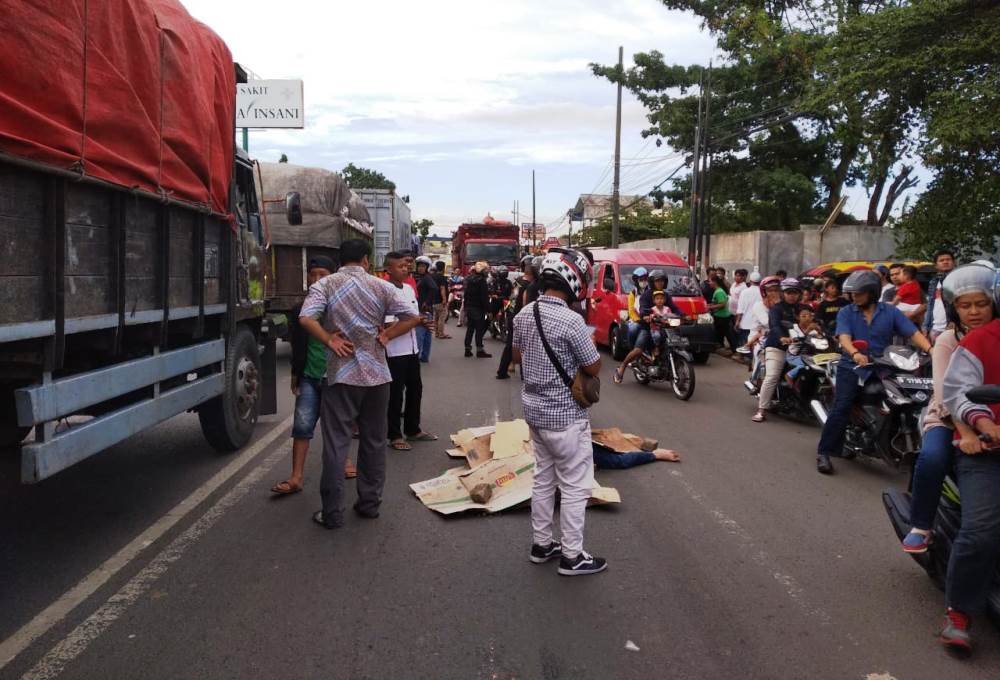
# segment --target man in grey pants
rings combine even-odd
[[[368,244],[360,240],[347,240],[340,245],[342,265],[338,271],[311,286],[302,307],[299,319],[302,327],[329,348],[327,383],[322,399],[321,426],[323,445],[323,467],[321,479],[322,510],[314,513],[313,520],[330,530],[343,525],[342,497],[344,480],[343,469],[350,446],[353,423],[358,423],[359,439],[356,513],[370,520],[378,517],[385,477],[385,445],[387,433],[387,410],[391,377],[383,344],[421,324],[422,320],[391,284],[369,274]],[[381,330],[386,316],[395,316],[401,320],[387,331]]]

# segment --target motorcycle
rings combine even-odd
[[[944,589],[951,548],[960,528],[961,516],[961,500],[958,488],[953,478],[949,475],[943,483],[942,492],[933,526],[933,540],[925,553],[911,554],[912,558],[920,565],[939,588]],[[887,489],[882,494],[883,504],[898,539],[902,541],[910,531],[911,493],[897,489]],[[1000,563],[995,570],[990,590],[987,597],[987,613],[996,625],[1000,625]],[[968,394],[969,399],[977,403],[988,404],[1000,402],[1000,385],[985,385],[971,390]],[[911,468],[910,488],[912,489],[912,472]]]
[[[464,283],[460,282],[454,282],[449,284],[448,290],[449,294],[448,303],[448,313],[455,318],[459,318],[460,316],[463,300],[463,295]]]
[[[791,330],[792,343],[787,346],[787,353],[800,358],[804,364],[791,381],[786,377],[794,366],[786,362],[785,371],[777,384],[774,399],[774,413],[802,421],[820,421],[816,406],[826,409],[832,398],[832,391],[828,366],[836,362],[841,355],[831,351],[831,341],[826,337],[802,334],[797,327]],[[763,359],[759,358],[751,378],[744,382],[744,386],[753,398],[757,398],[764,376]]]
[[[488,329],[491,337],[506,344],[510,320],[512,322],[513,308],[513,301],[508,298],[497,298],[495,306],[498,310],[490,315]]]
[[[933,389],[933,379],[924,375],[931,359],[908,346],[892,345],[872,361],[873,378],[867,381],[853,406],[846,432],[843,457],[850,459],[859,455],[881,459],[895,468],[911,464],[919,451],[921,443],[920,416],[930,399]],[[825,423],[828,411],[825,405],[814,399],[810,404],[821,423]],[[832,362],[826,366],[828,376],[836,391],[836,364]],[[867,342],[857,341],[853,344],[862,353],[867,350]]]
[[[645,386],[651,382],[670,381],[675,397],[683,401],[689,400],[695,391],[695,376],[692,356],[689,350],[689,341],[674,330],[682,325],[682,319],[674,317],[661,322],[654,319],[650,322],[651,331],[659,331],[665,334],[658,356],[646,351],[629,365],[637,382]]]

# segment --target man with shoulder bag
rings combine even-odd
[[[559,574],[569,576],[593,574],[607,569],[607,560],[589,554],[583,548],[585,511],[593,486],[593,455],[588,407],[599,399],[599,374],[601,362],[589,329],[580,315],[570,309],[569,303],[583,301],[589,288],[592,266],[584,254],[569,248],[552,248],[539,266],[540,298],[524,307],[514,319],[513,349],[515,361],[522,362],[523,375],[522,398],[525,419],[529,425],[535,458],[535,467],[531,510],[533,537],[530,559],[536,565],[560,557]],[[561,543],[553,537],[556,487],[561,491],[560,521]]]

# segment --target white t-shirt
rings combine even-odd
[[[762,301],[761,293],[759,286],[750,286],[741,293],[737,307],[737,314],[741,315],[740,326],[741,330],[752,330],[756,327],[752,324],[751,313],[756,304]]]
[[[386,348],[387,357],[407,356],[419,353],[420,349],[417,342],[415,329],[411,329],[408,333],[401,335],[390,340]],[[414,289],[411,285],[404,284],[400,287],[397,286],[400,295],[411,307],[415,316],[419,316],[419,307]],[[388,324],[397,321],[397,316],[387,316],[384,321]]]
[[[936,333],[943,333],[947,328],[948,323],[947,316],[942,297],[942,284],[939,282],[935,292],[935,296],[933,303],[932,330]]]
[[[746,328],[752,331],[761,328],[766,332],[769,327],[769,310],[761,299],[755,304],[748,314],[744,316],[743,321],[750,323]]]
[[[742,292],[748,288],[748,286],[744,281],[733,285],[730,289],[729,305],[729,309],[732,314],[738,313],[738,301]]]

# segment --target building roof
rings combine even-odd
[[[581,194],[572,212],[575,219],[598,219],[612,215],[612,194]],[[620,205],[625,208],[643,201],[651,203],[648,197],[644,195],[620,195]]]

